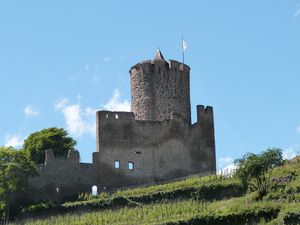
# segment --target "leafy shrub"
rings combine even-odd
[[[235,160],[235,164],[237,164],[237,168],[235,172],[236,176],[240,179],[245,187],[249,187],[255,190],[259,193],[261,197],[265,195],[270,187],[271,181],[271,176],[274,169],[279,166],[283,164],[282,154],[282,150],[277,148],[268,149],[260,154],[248,153],[241,158]]]

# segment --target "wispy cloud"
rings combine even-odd
[[[79,104],[71,104],[68,99],[65,98],[55,103],[55,109],[63,114],[66,123],[66,127],[69,133],[77,137],[80,137],[85,134],[90,134],[94,136],[95,134],[95,114],[96,110],[90,107],[84,108],[82,109],[81,105]]]
[[[219,168],[223,168],[234,162],[234,159],[230,157],[222,157],[224,158],[219,158],[218,161],[218,166]]]
[[[291,159],[298,155],[300,155],[300,144],[296,144],[292,145],[288,147],[285,149],[283,149],[283,159]]]
[[[108,62],[112,60],[112,58],[110,57],[107,57],[103,58],[104,63],[105,62]]]
[[[300,134],[300,127],[299,125],[296,129],[297,133]]]
[[[297,9],[294,15],[294,17],[298,17],[300,14],[300,6],[298,4],[296,7]]]
[[[24,138],[19,135],[15,134],[11,135],[12,134],[6,134],[5,137],[5,144],[3,144],[7,147],[11,146],[12,147],[18,147],[22,146],[24,142]]]
[[[86,65],[82,66],[80,70],[75,74],[71,75],[68,77],[70,81],[74,81],[73,82],[80,78],[81,76],[90,71],[90,65],[88,64],[84,64]]]
[[[130,111],[130,105],[129,101],[125,100],[120,100],[120,95],[121,97],[120,91],[117,89],[115,89],[112,96],[104,106],[104,107],[106,110],[115,111]]]
[[[34,117],[39,115],[40,114],[40,110],[35,106],[31,105],[28,105],[24,108],[24,112],[27,117]]]
[[[233,172],[236,168],[235,164],[234,163],[234,159],[231,157],[221,157],[223,158],[219,158],[217,161],[218,174],[222,173],[225,174],[229,174]]]
[[[75,136],[80,137],[85,134],[90,134],[95,136],[96,126],[95,119],[97,110],[93,107],[82,107],[80,103],[74,103],[76,104],[71,103],[69,99],[64,98],[54,103],[55,110],[61,112],[65,118],[66,128],[70,134]],[[120,101],[120,91],[117,89],[114,91],[112,96],[104,106],[104,109],[114,111],[130,111],[130,103],[126,100]],[[81,95],[77,95],[78,102],[82,99]]]

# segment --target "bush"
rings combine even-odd
[[[243,158],[237,159],[235,160],[235,164],[237,164],[237,168],[235,174],[242,182],[245,187],[249,187],[255,190],[259,193],[261,197],[265,195],[270,187],[271,181],[271,176],[274,168],[283,164],[282,153],[282,149],[272,148],[274,149],[269,149],[265,151],[260,154],[249,153],[243,156]]]

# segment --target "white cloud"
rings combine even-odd
[[[90,70],[90,65],[88,64],[86,64],[82,66],[77,73],[69,76],[68,79],[73,82],[77,81],[80,78],[84,75],[88,74]]]
[[[68,99],[62,99],[62,100],[55,103],[55,109],[63,113],[65,120],[68,132],[72,135],[77,136],[75,137],[80,137],[84,134],[90,134],[95,135],[96,126],[95,123],[95,114],[96,110],[91,108],[92,107],[88,107],[84,109],[81,108],[80,104],[71,104]]]
[[[80,137],[85,134],[91,134],[95,137],[96,125],[95,121],[96,115],[97,110],[91,107],[87,107],[83,108],[79,103],[75,104],[70,103],[69,99],[64,98],[54,104],[55,110],[61,112],[64,116],[65,121],[66,125],[66,128],[70,134],[75,136]],[[126,100],[120,101],[120,92],[117,88],[113,94],[111,98],[104,106],[105,110],[118,111],[130,111],[130,103]],[[81,100],[81,95],[79,99],[77,95],[77,100]]]
[[[100,80],[99,75],[97,75],[96,73],[92,75],[92,80],[93,80],[95,84],[99,84],[100,82]]]
[[[219,158],[217,161],[217,166],[218,170],[217,173],[220,174],[220,173],[225,174],[229,174],[233,172],[236,168],[236,166],[234,164],[234,159],[230,157],[222,157],[224,158]]]
[[[28,105],[24,108],[24,112],[27,117],[34,117],[40,114],[40,112],[38,108],[32,105]]]
[[[65,98],[55,103],[55,109],[58,110],[63,110],[61,109],[65,108],[69,101],[69,100]]]
[[[111,57],[107,57],[103,58],[104,63],[105,62],[108,62],[112,60]]]
[[[294,144],[283,150],[283,159],[291,159],[300,154],[300,145],[298,144]]]
[[[232,163],[233,164],[230,164],[218,171],[218,174],[223,173],[221,174],[228,175],[232,175],[234,171],[235,171],[237,167],[236,165]]]
[[[10,134],[6,134],[5,137],[5,144],[3,144],[7,147],[11,146],[12,147],[19,147],[23,145],[24,140],[25,139],[20,136],[15,134],[11,135]]]
[[[297,133],[300,134],[300,127],[299,125],[296,129]]]
[[[298,17],[300,14],[300,7],[298,6],[297,5],[297,9],[294,15],[294,17]]]
[[[234,160],[233,158],[229,157],[222,157],[224,158],[219,158],[218,161],[218,167],[221,169],[231,164],[233,164]]]
[[[104,106],[105,109],[111,111],[130,111],[130,103],[126,100],[121,101],[120,98],[120,91],[117,89],[115,89],[111,98]]]

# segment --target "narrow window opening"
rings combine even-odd
[[[128,162],[128,168],[129,170],[133,170],[134,168],[134,163],[132,162]]]
[[[117,119],[119,118],[117,113],[115,116],[116,120]]]
[[[141,152],[139,151],[135,151],[135,154],[141,154]]]
[[[95,196],[98,194],[97,191],[97,186],[95,185],[93,186],[92,187],[92,195]]]
[[[109,116],[107,112],[106,117],[107,119]]]
[[[114,163],[114,168],[119,169],[120,167],[120,161],[118,160],[117,159]]]

